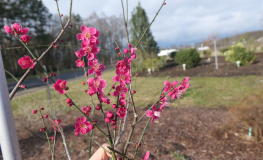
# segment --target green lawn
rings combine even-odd
[[[240,96],[248,96],[248,92],[255,91],[262,86],[261,79],[263,80],[263,76],[248,76],[244,77],[219,78],[215,77],[190,77],[190,87],[180,99],[172,101],[171,106],[182,107],[201,107],[212,108],[224,106],[230,106],[235,103]],[[137,107],[144,107],[153,104],[157,99],[163,86],[163,83],[167,77],[138,77],[137,80],[136,93],[134,97]],[[48,110],[50,110],[50,101],[48,100],[46,88],[42,90],[13,99],[11,103],[12,107],[16,114],[21,114],[30,113],[32,109],[36,109],[44,106]],[[91,100],[88,94],[83,91],[88,88],[87,84],[83,86],[80,82],[85,81],[85,78],[77,80],[68,83],[69,90],[66,92],[80,108],[86,105],[91,105]],[[52,103],[55,108],[57,113],[64,111],[68,111],[70,109],[65,102],[66,97],[57,93],[58,92],[54,90],[52,85],[51,88]],[[108,85],[105,90],[105,95],[109,91],[113,83],[112,76],[115,75],[114,71],[103,72],[102,78],[106,79]],[[175,80],[180,81],[185,77],[172,77],[168,80],[171,82]],[[112,104],[116,102],[116,97],[110,96]],[[96,105],[99,101],[95,100]],[[97,98],[94,95],[93,99]]]

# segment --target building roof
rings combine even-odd
[[[173,52],[177,52],[179,50],[173,49],[166,49],[164,50],[160,50],[160,52],[156,55],[161,56],[165,56],[169,55]]]
[[[208,50],[210,48],[207,46],[203,46],[205,47],[200,47],[199,46],[198,51]]]

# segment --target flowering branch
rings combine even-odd
[[[31,69],[32,68],[28,68],[24,75],[21,78],[10,94],[9,96],[10,100],[10,102],[16,93],[19,87],[19,85],[21,85],[28,75],[30,73]],[[71,20],[71,15],[72,1],[74,0],[71,0],[70,3],[70,9],[69,18],[65,26],[64,25],[64,30],[61,30],[61,31],[57,37],[54,41],[55,44],[58,41],[65,31],[66,28],[68,27]],[[41,61],[42,59],[48,52],[53,46],[52,43],[47,49],[47,50],[42,53],[42,55],[35,61]],[[38,62],[34,62],[34,66],[36,63]]]
[[[48,133],[47,133],[45,124],[43,115],[42,114],[41,110],[39,110],[40,112],[41,117],[44,128],[44,129],[47,139],[51,153],[51,154],[53,158],[53,152],[49,139]]]

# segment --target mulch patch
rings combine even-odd
[[[216,160],[237,159],[250,159],[254,160],[263,158],[263,142],[258,142],[246,136],[248,131],[240,126],[233,126],[233,120],[225,109],[179,108],[170,107],[172,108],[166,108],[162,114],[160,119],[154,123],[150,123],[147,129],[136,159],[142,158],[146,151],[150,150],[152,160],[172,160],[173,156],[170,152],[176,152],[181,155],[184,155],[187,159],[205,160],[218,159]],[[17,116],[15,120],[22,156],[24,160],[42,160],[50,159],[50,153],[47,141],[46,142],[44,132],[38,132],[42,126],[40,120],[33,121],[24,116]],[[75,110],[70,111],[61,115],[63,129],[67,138],[67,142],[72,159],[82,160],[87,159],[89,142],[89,137],[84,135],[76,136],[72,133],[74,129],[74,122],[82,115]],[[55,156],[57,160],[62,160],[67,159],[60,134],[59,133],[56,139]],[[134,131],[132,142],[137,142],[148,119],[144,118]],[[126,126],[126,131],[123,137],[122,142],[124,143],[130,129],[130,125],[133,120],[132,112],[129,112],[128,122]],[[94,137],[98,142],[103,143],[108,142],[95,128],[94,133]],[[98,120],[98,124],[106,132],[106,127],[99,111],[96,111],[96,116]],[[130,146],[128,155],[131,156],[136,147]],[[138,110],[139,116],[146,112],[146,108]],[[92,153],[99,147],[93,142]],[[52,126],[47,122],[50,133]],[[31,131],[25,129],[26,125]]]

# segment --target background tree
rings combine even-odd
[[[139,2],[137,7],[133,10],[130,22],[131,40],[131,44],[134,45],[136,45],[139,40],[142,36],[145,30],[149,25],[149,23],[147,15],[144,9],[141,7],[140,2]],[[159,49],[158,45],[157,47],[157,42],[155,41],[150,29],[148,29],[138,48],[138,49],[146,51],[146,53],[148,53],[152,52],[156,55],[158,53]]]

